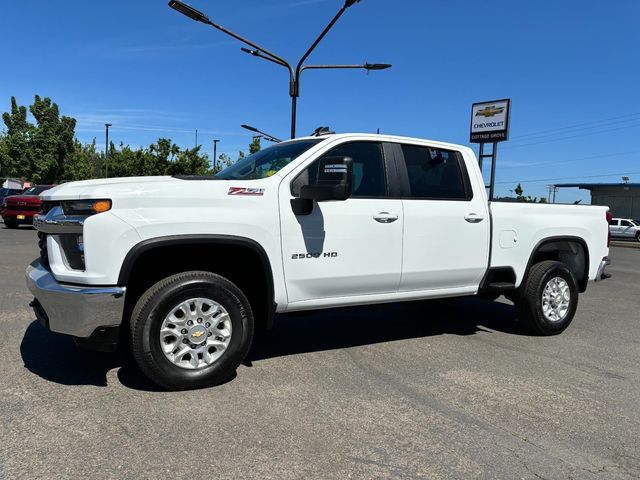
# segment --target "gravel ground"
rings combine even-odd
[[[117,355],[79,351],[69,338],[43,330],[28,306],[31,297],[24,283],[24,268],[36,255],[36,232],[28,228],[13,231],[0,228],[0,327],[4,346],[0,353],[0,478],[280,478],[526,478],[627,479],[640,477],[640,369],[638,365],[640,306],[640,249],[612,248],[612,279],[590,287],[582,297],[574,323],[562,336],[541,339],[524,334],[515,321],[511,303],[458,299],[446,308],[427,302],[405,303],[373,307],[340,309],[277,317],[274,329],[258,338],[249,358],[231,381],[213,389],[175,393],[162,392],[144,379],[134,366]]]

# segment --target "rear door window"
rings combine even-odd
[[[472,193],[466,172],[462,167],[462,158],[460,152],[438,148],[403,144],[402,149],[406,166],[410,190],[410,198],[421,199],[448,200],[468,200],[472,198]]]

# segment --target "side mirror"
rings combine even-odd
[[[353,160],[349,157],[335,157],[325,157],[320,159],[318,168],[317,181],[316,185],[303,185],[300,189],[300,193],[299,198],[292,199],[291,203],[293,210],[296,215],[307,215],[311,213],[313,206],[313,201],[343,201],[347,199],[351,196],[353,169]]]

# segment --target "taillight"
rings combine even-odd
[[[607,209],[606,214],[607,230],[608,234],[607,241],[607,247],[611,246],[610,245],[611,239],[611,232],[609,226],[610,225],[613,218],[612,213],[608,210]]]

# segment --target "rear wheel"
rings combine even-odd
[[[10,218],[5,218],[4,221],[5,227],[9,229],[14,229],[18,228],[19,225],[17,220]]]
[[[552,335],[559,334],[567,328],[573,319],[578,305],[578,290],[577,283],[573,274],[563,263],[556,261],[543,261],[532,266],[523,286],[522,296],[515,303],[518,318],[530,332],[539,335]]]
[[[206,387],[218,384],[231,377],[248,352],[252,342],[254,321],[249,302],[239,288],[223,277],[209,272],[193,271],[171,276],[157,283],[145,292],[138,301],[131,316],[131,345],[134,358],[145,375],[162,387],[174,390]]]
[[[640,232],[639,230],[636,234],[635,238],[639,243],[640,241]]]

